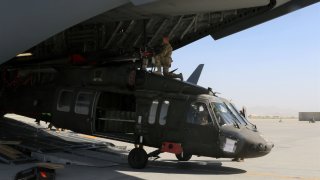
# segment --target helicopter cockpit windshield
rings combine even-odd
[[[246,125],[248,124],[246,120],[241,116],[239,112],[235,107],[233,104],[229,103],[224,103],[227,105],[228,109],[230,109],[232,113],[236,116],[237,120],[241,123],[239,124]]]
[[[247,118],[247,117],[242,116],[234,104],[230,103],[229,105],[231,109],[233,109],[235,113],[239,116],[239,119],[240,117],[242,121],[244,121],[247,125],[250,124],[255,130],[256,128],[256,126],[250,122]]]
[[[238,125],[240,124],[245,126],[247,123],[237,112],[237,111],[231,104],[227,104],[222,102],[212,102],[211,105],[212,109],[215,114],[219,124],[221,125],[228,124]]]

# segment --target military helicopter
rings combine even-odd
[[[90,1],[90,6],[85,2],[68,1],[62,4],[47,2],[34,4],[28,2],[18,7],[14,1],[0,2],[6,9],[0,12],[3,24],[0,54],[0,63],[13,60],[19,52],[32,57],[22,58],[15,63],[6,63],[0,65],[0,115],[15,113],[48,122],[59,128],[69,129],[78,132],[133,143],[137,146],[129,152],[128,161],[132,168],[145,168],[149,157],[155,157],[164,152],[174,153],[180,161],[187,161],[194,155],[222,158],[253,158],[268,154],[274,145],[260,136],[256,126],[250,123],[244,113],[240,113],[232,103],[220,97],[209,88],[199,87],[196,83],[200,67],[187,82],[157,75],[143,69],[134,57],[138,48],[157,48],[163,35],[169,36],[174,50],[209,35],[216,40],[318,2],[320,0],[284,0],[255,1],[243,0],[236,3],[227,1],[157,0],[131,0],[129,1]],[[64,60],[63,56],[75,53],[91,53],[94,60],[102,50],[106,57],[121,57],[118,61],[127,63],[74,65],[56,63]],[[144,146],[157,147],[155,152],[145,153]],[[69,13],[75,2],[78,8],[73,13]],[[73,58],[83,61],[82,56],[74,55]],[[26,16],[29,21],[21,21],[21,15]],[[15,9],[16,16],[12,16],[12,9]],[[129,62],[121,56],[129,56]],[[52,58],[55,62],[50,62]]]
[[[128,156],[128,162],[131,167],[139,169],[146,167],[149,157],[157,157],[161,153],[174,153],[179,161],[189,161],[193,155],[220,158],[253,158],[263,156],[269,153],[273,147],[272,143],[266,141],[260,134],[256,126],[249,122],[247,118],[238,111],[234,105],[227,100],[218,96],[210,88],[206,88],[196,85],[202,70],[203,64],[197,68],[187,81],[183,81],[162,76],[141,69],[134,60],[130,63],[101,66],[89,65],[81,66],[69,65],[71,66],[45,65],[8,66],[2,70],[2,84],[1,103],[0,107],[2,115],[6,113],[14,113],[49,122],[59,128],[68,129],[81,133],[127,142],[135,144],[135,148],[131,150]],[[144,149],[144,145],[157,148],[157,150],[148,154]]]

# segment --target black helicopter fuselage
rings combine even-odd
[[[186,82],[168,78],[137,69],[132,65],[122,66],[100,67],[88,66],[42,67],[8,68],[3,70],[2,77],[1,110],[2,114],[9,113],[14,113],[49,122],[59,128],[68,129],[81,133],[103,137],[158,148],[160,152],[171,152],[177,154],[186,154],[222,158],[249,158],[262,156],[268,154],[274,146],[262,138],[256,127],[238,112],[233,104],[222,98],[216,96],[208,89]]]

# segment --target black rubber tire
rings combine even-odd
[[[145,168],[148,162],[148,156],[145,150],[141,148],[135,148],[131,150],[128,157],[128,162],[131,167],[135,169],[141,169]]]
[[[184,153],[180,153],[182,154],[176,154],[176,158],[180,161],[188,161],[192,158],[192,154]]]

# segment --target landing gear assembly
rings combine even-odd
[[[144,149],[140,147],[138,147],[133,149],[132,149],[129,154],[128,158],[128,162],[131,167],[135,169],[141,169],[145,168],[148,162],[148,155]]]
[[[130,151],[128,158],[128,162],[131,167],[135,169],[141,169],[145,168],[148,162],[148,158],[151,157],[155,157],[154,161],[155,160],[159,158],[159,154],[166,152],[175,154],[178,160],[181,161],[187,161],[191,159],[192,155],[188,153],[184,153],[181,144],[177,143],[168,142],[164,142],[163,144],[162,142],[162,147],[148,154],[146,152],[143,148],[143,145],[136,145],[135,148]]]
[[[176,153],[176,158],[180,161],[189,161],[191,159],[192,155],[187,153],[181,152],[183,153],[177,154]]]

